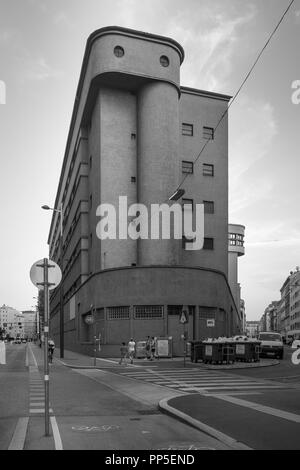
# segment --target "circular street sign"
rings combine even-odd
[[[94,316],[89,314],[90,315],[86,315],[85,320],[86,324],[90,325],[94,323]]]
[[[44,290],[44,284],[43,286],[44,278],[44,259],[42,259],[33,264],[30,270],[30,278],[33,284],[40,290]],[[53,290],[55,288],[60,284],[62,277],[62,273],[60,268],[53,260],[48,260],[48,276],[49,290]]]

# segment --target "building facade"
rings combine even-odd
[[[180,67],[184,59],[184,52],[181,46],[173,39],[118,27],[107,27],[94,32],[87,41],[55,204],[55,208],[62,208],[63,228],[62,244],[60,238],[60,213],[54,211],[48,240],[50,257],[63,268],[63,297],[65,344],[68,349],[91,352],[93,335],[101,335],[102,355],[117,353],[121,342],[133,337],[138,340],[151,336],[173,337],[173,354],[183,352],[182,327],[178,319],[183,307],[189,311],[188,338],[192,339],[240,333],[241,325],[239,303],[228,282],[228,133],[226,116],[215,133],[215,128],[228,106],[229,96],[180,86]],[[116,227],[119,239],[100,239],[97,230],[100,221],[99,204],[110,204],[118,209],[121,196],[126,196],[128,206],[138,203],[150,208],[151,204],[165,204],[184,179],[181,186],[185,191],[182,203],[191,205],[193,212],[196,204],[204,204],[204,249],[193,251],[187,250],[187,239],[126,238],[121,212],[117,212]],[[51,334],[59,345],[60,315],[60,289],[56,289],[50,296],[50,314]],[[92,326],[86,323],[87,315],[93,313],[95,322]],[[207,143],[200,160],[195,163],[199,150]],[[207,326],[209,319],[214,319],[215,327]]]
[[[5,333],[7,335],[11,338],[24,338],[24,317],[21,312],[15,309],[4,304],[0,309],[0,327]]]
[[[260,321],[247,321],[246,324],[246,335],[250,337],[257,337],[260,331]]]
[[[228,249],[228,280],[236,305],[239,306],[241,305],[241,287],[238,281],[238,258],[245,254],[244,242],[245,228],[243,225],[229,224]]]
[[[37,337],[37,312],[33,311],[22,311],[22,312],[24,319],[24,337],[27,339],[32,340]]]
[[[300,271],[298,265],[295,270],[296,271],[291,271],[289,275],[282,286],[280,290],[281,296],[279,307],[280,315],[279,313],[280,323],[279,328],[281,333],[284,337],[293,336],[300,337]]]

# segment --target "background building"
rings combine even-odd
[[[279,332],[280,316],[280,301],[272,301],[265,310],[263,315],[260,321],[260,331],[268,331]]]
[[[174,355],[183,352],[182,329],[178,318],[184,306],[189,312],[188,335],[189,339],[238,333],[242,329],[238,289],[232,278],[228,284],[228,133],[226,116],[216,133],[214,128],[228,108],[229,96],[180,86],[180,66],[184,59],[184,52],[181,46],[173,39],[118,27],[107,27],[94,32],[87,41],[55,204],[55,208],[62,208],[63,222],[63,236],[60,240],[60,214],[54,211],[49,236],[50,257],[62,266],[63,274],[62,280],[65,342],[67,348],[91,353],[93,335],[101,335],[102,355],[118,354],[120,342],[131,338],[142,339],[148,336],[172,336]],[[101,203],[119,204],[119,196],[127,196],[128,204],[141,203],[147,206],[166,203],[184,177],[185,194],[182,203],[205,204],[205,236],[203,250],[187,251],[186,240],[162,240],[144,239],[100,240],[95,233],[99,218],[96,211]],[[57,345],[59,344],[60,304],[60,288],[51,293],[51,331]],[[197,164],[192,163],[205,143],[209,143]],[[92,312],[96,321],[92,326],[86,323],[86,316]]]
[[[22,311],[22,312],[24,319],[24,337],[31,340],[35,338],[36,338],[37,332],[37,313],[34,311]]]
[[[12,338],[18,338],[16,337],[24,338],[24,317],[21,312],[15,309],[4,304],[0,309],[0,328],[5,331],[5,334]]]
[[[229,224],[228,251],[228,280],[236,305],[239,306],[241,305],[241,289],[240,285],[238,281],[238,257],[245,255],[244,243],[245,227],[242,225],[233,224]]]
[[[252,337],[257,337],[260,331],[260,321],[247,321],[246,324],[246,332],[247,336]]]
[[[285,281],[280,290],[281,295],[281,299],[279,304],[280,332],[283,336],[287,337],[289,335],[300,335],[300,273],[298,265],[295,270],[296,271],[291,271],[289,276]]]

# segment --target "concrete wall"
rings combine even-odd
[[[193,306],[194,310],[190,317],[191,330],[189,339],[198,339],[210,336],[239,333],[239,319],[235,311],[233,302],[225,276],[219,272],[205,269],[159,266],[161,267],[143,267],[116,269],[103,271],[92,276],[89,281],[82,285],[75,294],[76,318],[71,325],[69,318],[65,317],[66,326],[69,332],[66,336],[64,347],[75,350],[92,352],[92,340],[94,329],[86,325],[83,317],[90,312],[91,299],[93,299],[93,304],[98,310],[103,309],[103,317],[100,326],[103,345],[101,355],[118,354],[120,341],[128,341],[132,336],[137,340],[156,335],[161,336],[173,334],[179,336],[182,329],[176,314],[177,329],[174,330],[172,318],[168,314],[168,306],[181,306],[186,305]],[[163,306],[163,316],[159,318],[139,320],[134,317],[134,306],[145,306],[153,305]],[[108,313],[108,307],[128,307],[128,318],[113,320],[109,320]],[[211,318],[212,312],[215,319],[215,329],[207,327],[206,318]],[[76,328],[81,328],[80,341],[76,340],[78,335],[72,328]],[[179,346],[173,353],[180,353]],[[80,303],[80,312],[77,308]]]

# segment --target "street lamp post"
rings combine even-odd
[[[52,211],[60,213],[60,266],[62,273],[62,280],[60,284],[60,358],[64,358],[64,320],[63,297],[63,204],[61,202],[60,206],[60,209],[58,209],[52,208],[47,205],[42,206],[42,209],[47,210],[52,210]]]

